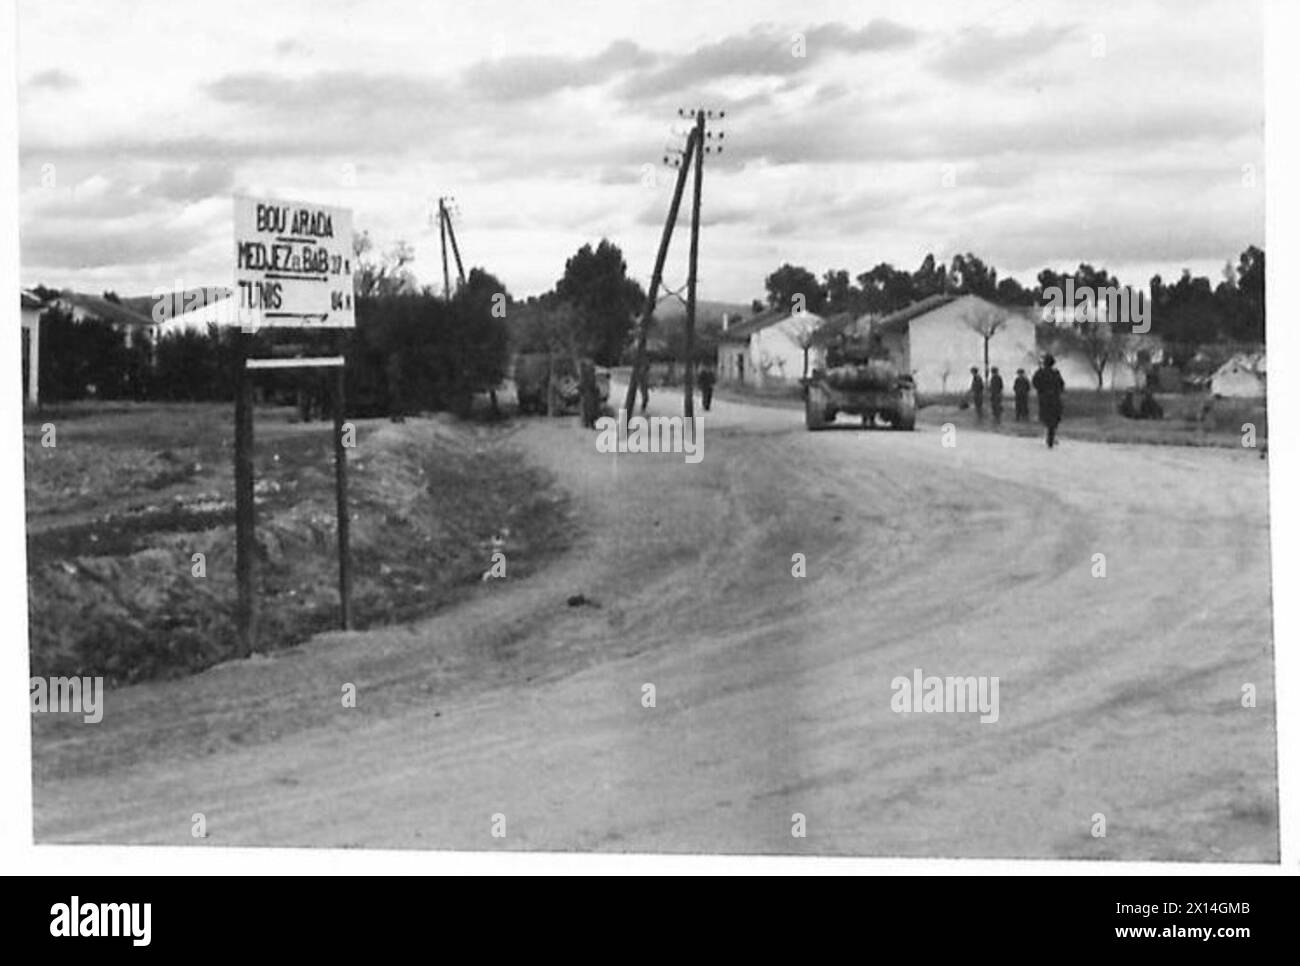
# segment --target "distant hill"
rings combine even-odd
[[[752,314],[749,303],[743,303],[703,300],[697,300],[697,322],[720,319],[724,312],[733,317],[733,321],[745,318]],[[656,320],[671,320],[684,318],[686,306],[681,300],[671,296],[659,302],[655,315]]]

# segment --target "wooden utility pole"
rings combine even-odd
[[[450,300],[450,280],[447,253],[447,214],[444,199],[439,198],[439,221],[441,241],[441,248],[442,266],[444,278],[444,298]]]
[[[450,211],[448,210],[446,218],[446,232],[451,244],[452,250],[458,270],[459,284],[463,287],[466,283],[466,277],[463,265],[459,251]]]
[[[684,415],[688,420],[694,417],[694,389],[696,290],[698,261],[699,223],[700,214],[704,152],[704,139],[705,111],[701,109],[696,112],[694,135],[695,166],[687,291],[687,302],[685,320]]]
[[[348,507],[348,484],[347,451],[343,437],[346,401],[345,394],[345,369],[341,364],[337,369],[337,373],[333,404],[334,414],[334,449],[336,468],[336,495],[339,565],[340,615],[342,629],[349,630],[351,621],[350,514]]]
[[[235,477],[236,535],[237,623],[241,657],[247,657],[254,651],[256,644],[255,541],[252,380],[247,368],[249,342],[253,336],[241,331],[237,337],[235,400]]]
[[[637,329],[637,343],[632,373],[626,395],[624,409],[629,413],[633,412],[634,402],[640,379],[645,378],[644,370],[647,335],[657,301],[666,257],[678,214],[686,180],[692,158],[696,152],[698,130],[693,128],[683,153],[669,210],[665,223],[646,300]]]

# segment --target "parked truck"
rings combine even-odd
[[[550,356],[546,353],[519,353],[515,358],[513,374],[519,410],[523,413],[545,414],[549,411],[556,415],[576,414],[581,408],[577,366],[571,357],[559,355]],[[596,367],[596,375],[600,406],[604,406],[610,393],[610,371],[606,368]]]
[[[803,379],[806,425],[810,431],[823,429],[834,421],[839,412],[862,416],[863,427],[876,426],[878,419],[893,429],[913,430],[915,426],[916,400],[914,380],[910,374],[900,372],[895,363],[886,356],[872,356],[869,352],[850,346],[833,346],[828,349],[826,367],[814,369],[810,377]]]

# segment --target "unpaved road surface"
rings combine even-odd
[[[516,441],[571,492],[583,519],[575,550],[531,579],[488,581],[466,602],[416,625],[363,634],[333,634],[274,656],[227,664],[190,679],[110,691],[102,724],[36,734],[34,829],[39,842],[611,850],[1246,861],[1278,860],[1266,463],[1249,452],[1072,443],[1049,452],[1041,443],[959,429],[956,448],[943,448],[939,431],[805,433],[800,412],[720,402],[706,420],[704,461],[690,466],[678,455],[602,455],[572,420],[527,420]],[[895,713],[891,681],[922,673],[999,678],[999,720],[968,713]],[[679,401],[657,394],[650,411],[677,412]],[[208,837],[191,837],[193,813],[204,813]],[[357,685],[357,707],[342,708],[343,684]],[[807,577],[792,577],[792,555],[806,555]],[[793,814],[805,816],[806,837],[792,836]],[[1243,685],[1253,685],[1256,707],[1242,707]],[[655,707],[643,707],[644,684],[654,684]],[[493,837],[493,816],[505,816],[505,837]]]

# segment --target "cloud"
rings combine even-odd
[[[163,171],[147,191],[151,195],[170,201],[189,203],[217,195],[228,194],[234,183],[234,176],[230,166],[211,163],[187,168],[169,168]]]
[[[179,259],[194,247],[195,242],[187,242],[183,236],[167,229],[166,224],[151,222],[118,222],[97,224],[93,231],[79,230],[77,223],[60,220],[37,220],[23,226],[20,235],[21,256],[24,265],[40,266],[45,269],[90,269],[123,264],[138,264]]]
[[[620,40],[612,43],[598,54],[583,58],[535,55],[506,57],[476,62],[463,72],[459,81],[471,96],[492,101],[536,100],[566,88],[578,88],[600,85],[621,74],[653,64],[659,59],[657,55],[628,40]]]
[[[282,56],[305,55],[310,53],[310,48],[300,40],[294,37],[287,37],[282,39],[275,44],[274,51],[278,56]]]
[[[965,83],[987,80],[1025,67],[1028,62],[1046,55],[1075,33],[1075,28],[1067,26],[1058,27],[1038,26],[1019,33],[996,33],[984,26],[972,26],[960,30],[931,63],[932,69],[947,80]]]
[[[620,92],[625,101],[638,101],[675,93],[687,94],[701,84],[724,78],[783,77],[804,72],[830,54],[879,52],[911,46],[920,35],[914,29],[886,20],[875,20],[857,30],[840,24],[823,24],[812,26],[798,33],[764,25],[680,55],[656,68],[644,71],[626,81]]]
[[[59,68],[51,68],[39,72],[31,76],[25,84],[26,89],[33,90],[65,91],[75,89],[81,86],[81,81],[73,75],[66,71]]]

